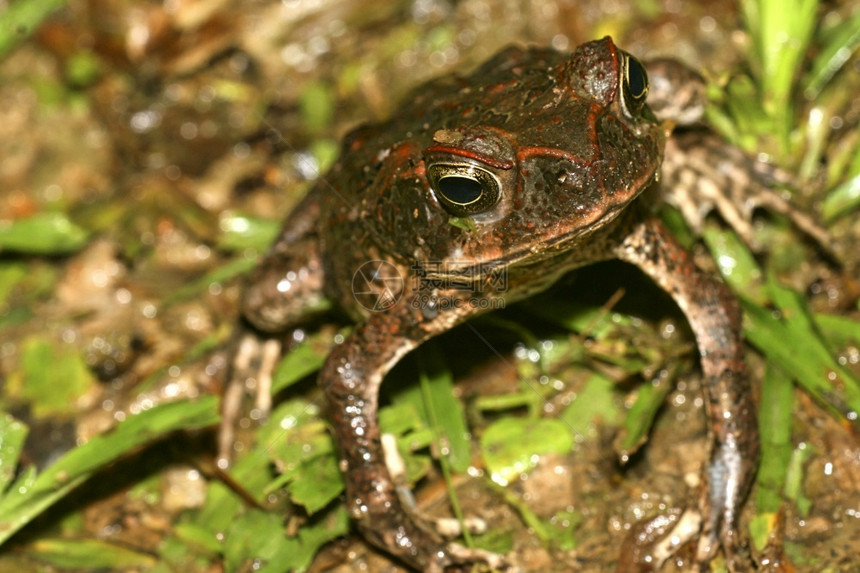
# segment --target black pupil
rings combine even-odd
[[[631,57],[628,60],[628,85],[630,93],[633,97],[638,98],[642,96],[646,89],[646,79],[645,72],[641,64],[635,59]]]
[[[455,204],[466,205],[474,202],[482,195],[483,189],[480,182],[472,178],[459,176],[449,176],[441,178],[438,182],[439,192],[443,194],[445,198]]]

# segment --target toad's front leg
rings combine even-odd
[[[329,355],[319,375],[319,382],[327,397],[346,481],[346,493],[349,510],[366,539],[412,566],[428,572],[440,572],[448,565],[462,561],[485,560],[490,556],[446,545],[437,533],[411,516],[404,508],[385,462],[378,422],[378,392],[384,376],[403,356],[427,339],[462,321],[474,311],[452,308],[437,314],[433,309],[420,309],[421,296],[414,294],[390,309],[373,313],[352,332],[350,336]]]
[[[705,520],[698,547],[698,559],[703,563],[711,560],[719,546],[723,547],[730,571],[745,570],[736,553],[738,541],[738,513],[753,476],[758,456],[759,440],[755,412],[743,358],[743,346],[741,338],[741,313],[737,301],[723,284],[696,267],[690,256],[675,240],[660,222],[652,217],[637,224],[616,250],[619,257],[638,266],[672,296],[686,316],[695,335],[700,353],[708,417],[714,442],[707,473],[708,491],[703,500]]]

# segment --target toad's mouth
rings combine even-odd
[[[516,273],[519,284],[552,282],[559,276],[575,268],[612,257],[611,248],[612,241],[605,240],[615,229],[614,223],[629,204],[623,204],[603,213],[589,225],[577,227],[568,233],[555,235],[526,248],[519,248],[491,258],[462,260],[461,255],[453,255],[443,262],[430,262],[420,263],[413,267],[420,279],[430,285],[436,285],[441,288],[463,289],[484,292],[487,285],[497,285],[512,273]]]

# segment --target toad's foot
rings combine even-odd
[[[701,508],[690,508],[682,512],[676,510],[636,523],[624,540],[616,568],[616,573],[642,573],[648,571],[659,571],[665,562],[685,545],[698,538],[696,560],[704,569],[712,559],[717,549],[722,546],[728,570],[734,572],[750,571],[752,567],[750,560],[742,557],[736,548],[737,531],[721,532],[722,540],[707,531],[703,532],[704,514]]]
[[[667,202],[678,208],[695,232],[701,233],[706,216],[714,210],[733,228],[749,247],[756,251],[761,250],[755,238],[751,222],[754,209],[762,208],[786,217],[798,230],[812,240],[819,249],[834,261],[839,259],[833,248],[833,242],[827,231],[810,216],[791,204],[777,189],[790,189],[794,182],[788,173],[768,163],[753,159],[740,149],[730,146],[712,134],[692,131],[675,134],[667,143],[666,159],[663,165],[663,186]]]
[[[697,550],[697,558],[701,564],[708,563],[721,547],[725,557],[727,569],[733,573],[751,570],[750,559],[742,553],[743,545],[738,527],[740,501],[748,490],[754,471],[753,461],[758,458],[758,444],[739,447],[739,443],[748,439],[748,432],[740,431],[736,434],[729,433],[717,443],[707,470],[707,490],[703,492],[700,503],[700,507],[705,519]]]

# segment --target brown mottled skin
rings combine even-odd
[[[546,288],[571,269],[614,257],[638,266],[672,296],[690,321],[700,352],[713,446],[701,508],[705,515],[697,556],[705,564],[722,548],[732,571],[746,568],[737,555],[738,511],[753,476],[758,449],[758,434],[743,357],[739,305],[721,282],[699,269],[655,217],[642,192],[658,183],[668,129],[644,104],[648,83],[637,62],[606,38],[582,45],[570,55],[547,50],[506,49],[468,76],[443,79],[418,88],[389,122],[359,128],[345,139],[340,160],[287,219],[280,237],[253,276],[242,301],[246,318],[265,331],[281,331],[303,320],[301,309],[324,295],[359,321],[351,335],[331,352],[318,377],[327,396],[347,484],[347,501],[352,516],[368,540],[416,568],[435,572],[464,559],[404,509],[383,461],[377,417],[377,394],[383,378],[399,359],[418,345],[483,311],[468,305],[437,307],[428,302],[428,295],[462,300],[475,295],[514,302]],[[404,281],[371,280],[373,288],[391,287],[400,300],[385,310],[370,312],[357,303],[352,287],[357,269],[368,260],[386,261],[381,269]],[[444,202],[446,194],[457,203],[469,203],[439,183],[448,175],[480,183],[481,200],[460,206]],[[501,293],[491,285],[502,268],[507,272],[507,288]],[[471,227],[450,224],[452,214],[471,220]],[[422,268],[433,283],[419,281],[415,271]],[[454,281],[470,283],[471,290],[450,287]]]

